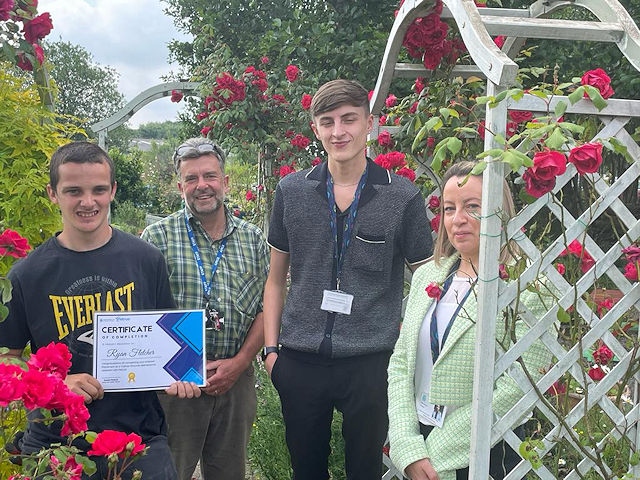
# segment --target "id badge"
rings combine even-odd
[[[324,290],[321,309],[326,311],[348,315],[350,315],[354,296],[338,290]]]

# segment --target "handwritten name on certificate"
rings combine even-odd
[[[166,311],[94,312],[93,375],[99,380],[105,391],[163,390],[176,381],[189,381],[201,386],[206,385],[205,372],[205,325],[204,310],[174,310]]]

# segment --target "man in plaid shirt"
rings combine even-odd
[[[178,187],[186,207],[143,230],[142,238],[157,246],[165,256],[169,271],[172,292],[179,309],[206,309],[207,386],[199,399],[173,401],[170,396],[160,395],[167,418],[169,431],[169,443],[181,480],[190,480],[199,460],[204,479],[245,480],[246,450],[256,411],[255,375],[251,364],[263,344],[262,294],[268,271],[268,247],[259,228],[232,215],[224,204],[229,178],[224,172],[225,154],[219,147],[206,138],[194,138],[186,141],[175,150],[174,163],[178,177]]]

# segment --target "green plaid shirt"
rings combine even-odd
[[[257,313],[262,310],[262,295],[268,271],[268,248],[263,234],[257,226],[234,217],[225,206],[226,228],[223,237],[228,239],[227,244],[212,283],[210,305],[224,316],[224,325],[221,331],[206,330],[207,359],[230,358],[237,354]],[[202,258],[204,268],[208,282],[211,278],[212,265],[218,252],[220,241],[213,241],[190,211],[183,209],[147,227],[142,234],[142,238],[160,249],[167,261],[172,292],[178,307],[186,309],[200,309],[205,307],[204,288],[185,225],[185,213],[190,220]]]

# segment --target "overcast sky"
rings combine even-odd
[[[52,41],[60,40],[81,46],[91,53],[95,62],[103,66],[110,66],[119,73],[119,90],[128,102],[144,90],[162,82],[161,77],[179,67],[168,63],[168,43],[174,39],[185,39],[173,26],[173,18],[164,15],[163,10],[166,5],[158,0],[39,0],[38,13],[50,12],[54,28],[47,40]],[[129,124],[133,129],[140,124],[154,121],[175,120],[182,104],[172,103],[168,96],[154,101],[142,108],[129,120]]]

